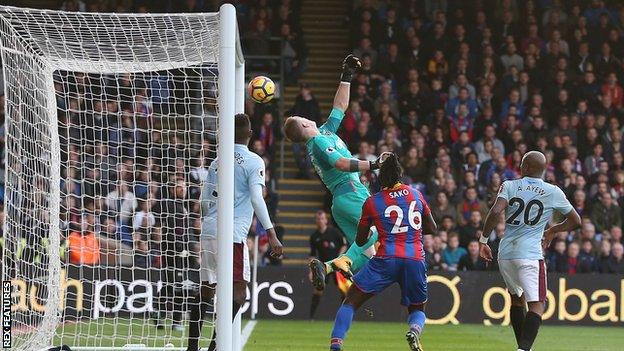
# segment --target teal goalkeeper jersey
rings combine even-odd
[[[345,143],[336,135],[338,129],[344,116],[344,112],[338,109],[333,108],[326,123],[319,128],[320,133],[316,136],[308,140],[306,144],[312,163],[317,173],[323,182],[334,195],[337,195],[336,191],[343,185],[350,184],[350,188],[353,189],[353,185],[359,185],[365,189],[364,185],[361,184],[359,177],[359,172],[344,172],[335,168],[335,164],[337,160],[343,157],[348,158],[353,158]]]

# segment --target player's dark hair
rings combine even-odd
[[[379,181],[382,187],[387,188],[392,187],[399,182],[402,176],[403,170],[399,162],[398,158],[396,154],[392,153],[385,160],[380,167]]]
[[[250,119],[248,115],[243,113],[239,113],[234,116],[235,122],[235,139],[236,143],[243,144],[247,144],[248,140],[250,137],[251,124]]]

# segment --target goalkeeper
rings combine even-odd
[[[305,143],[315,169],[321,179],[333,195],[332,216],[345,235],[350,246],[346,253],[331,261],[323,263],[316,259],[311,260],[310,265],[313,285],[319,290],[323,290],[325,286],[325,276],[336,270],[340,270],[350,276],[351,271],[358,271],[375,254],[373,245],[377,240],[377,234],[374,228],[368,241],[361,247],[354,243],[363,204],[370,195],[368,189],[361,183],[358,172],[378,169],[380,165],[383,155],[375,161],[362,161],[353,157],[345,144],[336,134],[349,104],[350,88],[350,83],[354,75],[362,66],[360,59],[352,55],[347,55],[342,64],[341,80],[333,102],[333,108],[326,123],[318,128],[315,122],[299,116],[292,116],[286,119],[284,126],[284,132],[287,138],[296,143]]]

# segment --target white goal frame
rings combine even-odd
[[[221,351],[240,351],[240,314],[232,324],[233,284],[233,240],[234,198],[234,114],[244,112],[245,89],[244,64],[237,23],[235,6],[225,3],[219,9],[218,82],[218,129],[217,133],[218,177],[218,194],[233,194],[229,196],[219,196],[217,201],[218,217],[218,261],[217,274],[219,282],[216,293],[216,326],[218,330],[217,349]],[[22,55],[33,59],[36,65],[32,68],[45,78],[47,89],[45,112],[47,116],[47,128],[50,128],[52,161],[50,198],[60,199],[60,171],[61,165],[57,110],[53,74],[55,70],[79,67],[84,63],[79,60],[71,60],[61,63],[57,60],[51,60],[30,46],[1,14],[0,16],[0,54],[4,57],[8,55]],[[52,220],[50,224],[49,243],[49,262],[46,301],[57,301],[46,305],[44,319],[58,326],[61,319],[59,300],[61,271],[60,250],[60,242],[61,232],[58,221]],[[78,345],[69,345],[73,350],[84,351],[124,350],[129,351],[166,350],[186,350],[179,347],[146,347],[142,345],[128,345],[119,348],[111,347],[86,347]],[[153,62],[154,66],[148,67],[149,63],[133,62],[131,72],[152,71],[157,67],[164,68],[180,66],[180,62],[163,62]],[[50,218],[59,218],[60,208],[60,201],[51,201],[49,208]],[[50,346],[55,332],[42,335]],[[7,121],[11,119],[8,106],[11,97],[7,96],[7,103],[5,109]],[[0,6],[0,9],[11,9],[17,11],[31,11],[28,9]],[[149,14],[119,14],[120,16],[152,16]],[[119,71],[102,73],[121,73],[125,67],[115,67]],[[15,43],[24,50],[18,50],[10,46]],[[4,79],[7,85],[6,65]],[[5,196],[5,209],[8,200]]]

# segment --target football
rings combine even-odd
[[[248,93],[251,98],[254,102],[263,104],[269,102],[274,98],[275,88],[275,83],[269,78],[265,76],[257,76],[250,81],[248,85]]]

